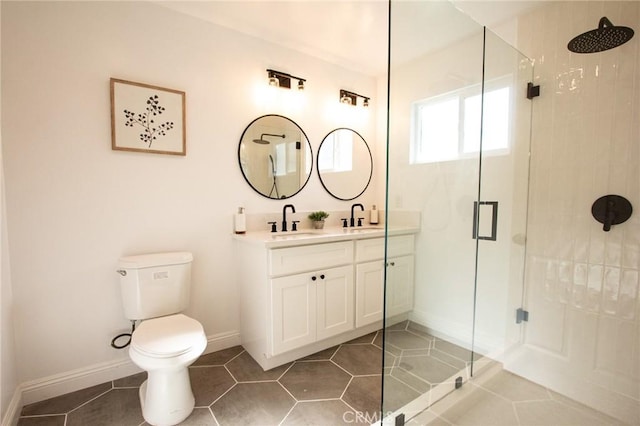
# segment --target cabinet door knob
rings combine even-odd
[[[313,281],[314,281],[318,278],[316,276],[312,276],[311,279]]]
[[[323,273],[322,275],[321,273],[320,278],[324,280],[325,279],[325,275]]]

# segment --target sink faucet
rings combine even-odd
[[[288,231],[287,230],[287,226],[286,213],[287,208],[290,207],[293,214],[294,213],[296,212],[294,205],[290,204],[286,204],[283,208],[283,212],[282,229],[280,229],[284,232]]]
[[[356,207],[360,207],[360,208],[364,213],[364,207],[363,205],[359,203],[356,203],[351,206],[350,228],[355,226],[354,209]]]

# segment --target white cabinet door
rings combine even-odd
[[[343,267],[333,268],[313,274],[316,278],[317,304],[317,340],[321,340],[354,329],[354,289],[353,266],[349,265]]]
[[[316,282],[311,279],[312,274],[300,274],[271,280],[271,311],[272,354],[275,355],[312,343],[316,341]]]
[[[387,297],[386,316],[390,317],[413,310],[414,280],[414,255],[408,256],[404,256],[389,258],[387,264]]]
[[[383,319],[384,278],[384,260],[376,261],[358,264],[356,267],[356,308],[355,317],[356,327],[361,327]]]

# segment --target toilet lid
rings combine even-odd
[[[165,317],[161,317],[143,321],[133,334],[131,344],[134,349],[140,352],[159,357],[166,357],[177,356],[187,352],[204,337],[204,332],[201,324],[197,321],[182,314],[178,314]]]

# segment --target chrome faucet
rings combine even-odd
[[[287,227],[286,212],[287,208],[290,207],[293,214],[294,213],[296,212],[294,205],[290,204],[286,204],[283,208],[282,215],[283,213],[282,226],[282,232],[286,232],[287,231]]]
[[[356,207],[360,207],[360,208],[364,213],[364,207],[363,205],[359,203],[356,203],[351,206],[350,228],[355,226],[354,209]]]

